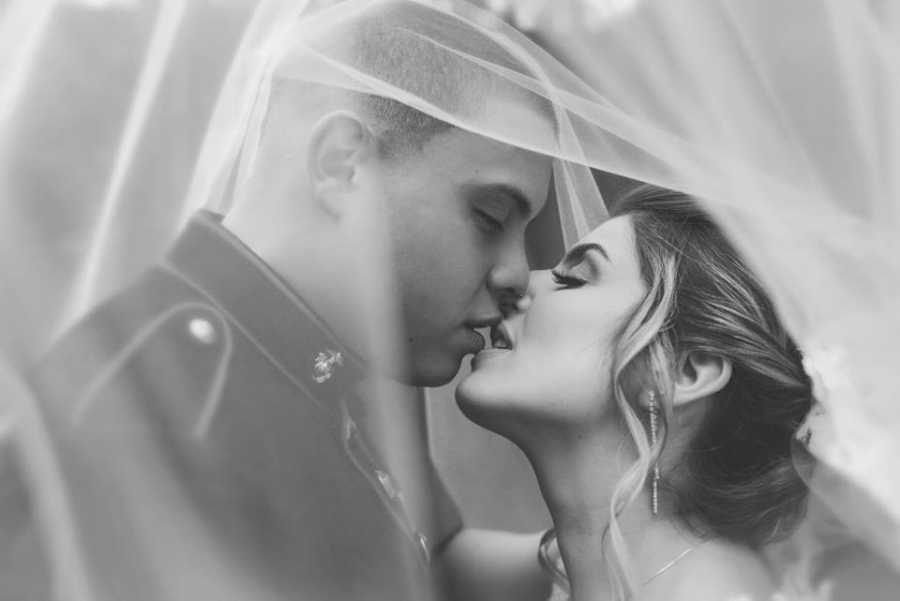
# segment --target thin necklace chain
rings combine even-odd
[[[546,531],[543,535],[539,545],[538,559],[543,569],[550,574],[557,583],[567,589],[568,587],[568,578],[566,572],[558,566],[554,560],[550,557],[550,547],[556,540],[556,533],[554,527]],[[667,571],[703,543],[703,541],[684,550],[678,555],[664,565],[652,575],[642,582],[642,586],[646,585]]]
[[[687,555],[697,548],[698,544],[688,548],[683,551],[677,556],[664,565],[660,569],[647,579],[642,582],[644,586],[671,568]]]

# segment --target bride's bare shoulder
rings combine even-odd
[[[761,557],[750,549],[720,541],[709,541],[699,546],[681,561],[677,567],[661,575],[646,586],[639,601],[674,601],[678,600],[705,601],[770,601],[776,590],[771,573]]]

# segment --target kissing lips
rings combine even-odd
[[[464,330],[467,335],[469,343],[468,347],[467,354],[476,354],[482,352],[487,347],[485,336],[478,330],[484,330],[495,327],[499,324],[502,318],[500,314],[469,318],[464,324]]]
[[[491,347],[482,350],[476,354],[472,361],[472,370],[478,369],[480,365],[494,357],[506,354],[513,350],[514,346],[514,340],[504,323],[492,326],[490,331]]]
[[[467,334],[466,354],[473,354],[481,352],[486,347],[485,337],[474,329],[467,329],[465,330]]]
[[[504,323],[491,327],[490,336],[493,350],[512,350],[514,346],[512,338],[509,331]]]

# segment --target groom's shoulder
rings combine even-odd
[[[104,360],[107,353],[115,352],[131,340],[132,351],[140,351],[143,343],[152,340],[153,335],[171,335],[175,333],[173,326],[180,319],[195,314],[204,314],[213,309],[213,305],[183,281],[163,269],[151,268],[125,287],[97,304],[68,327],[40,359],[38,366],[59,363],[62,357],[78,353],[81,364],[89,364],[94,360]]]
[[[68,329],[28,371],[28,380],[43,399],[64,396],[72,402],[90,389],[117,381],[129,380],[134,394],[150,393],[154,384],[171,386],[187,377],[195,379],[212,378],[217,356],[221,355],[225,329],[230,327],[219,309],[186,282],[163,269],[153,267],[124,289],[100,303]],[[165,379],[159,380],[159,374],[167,374]]]

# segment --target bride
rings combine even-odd
[[[800,353],[780,323],[766,294],[719,230],[689,196],[645,185],[623,198],[610,219],[573,246],[552,272],[535,272],[520,309],[492,332],[493,346],[474,357],[472,374],[460,384],[456,396],[465,414],[479,424],[506,437],[522,449],[533,466],[555,526],[543,539],[540,553],[546,568],[556,575],[556,598],[573,600],[769,599],[776,588],[758,552],[763,545],[787,536],[804,513],[807,491],[792,459],[793,440],[811,405],[810,381],[802,369]]]

